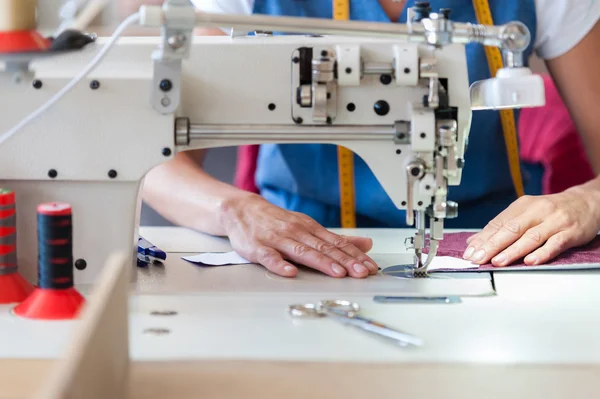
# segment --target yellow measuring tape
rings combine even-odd
[[[500,115],[508,158],[510,171],[513,183],[517,196],[520,197],[524,195],[524,190],[520,164],[518,142],[515,116],[513,110],[500,110]],[[493,25],[493,19],[489,5],[488,0],[473,0],[473,4],[478,22],[480,24],[489,25]],[[497,71],[503,67],[503,59],[500,50],[494,47],[485,47],[486,56],[492,78],[496,76]]]
[[[355,198],[354,171],[354,156],[352,151],[344,147],[338,146],[337,150],[338,156],[338,162],[340,199],[341,227],[346,228],[356,228]],[[350,15],[349,0],[333,0],[333,18],[336,20],[349,20]]]

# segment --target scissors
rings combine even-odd
[[[378,322],[363,317],[359,315],[360,307],[357,303],[345,300],[325,300],[315,304],[297,304],[289,306],[288,311],[292,317],[305,318],[331,317],[335,320],[361,329],[365,331],[387,339],[398,345],[405,347],[410,346],[422,346],[424,342],[421,338],[414,336],[392,328]]]

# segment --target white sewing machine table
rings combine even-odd
[[[206,236],[180,228],[141,228],[141,235],[169,254],[165,265],[139,269],[130,303],[131,396],[136,398],[187,397],[303,398],[311,397],[534,398],[580,398],[596,396],[600,373],[600,272],[549,273],[495,273],[493,280],[482,278],[403,280],[380,275],[363,280],[344,279],[338,280],[302,270],[296,280],[273,276],[259,266],[199,267],[181,260],[181,254],[231,250],[226,240]],[[29,322],[8,314],[8,307],[0,305],[0,326],[0,352],[0,397],[23,397],[36,388],[64,349],[76,322]],[[365,315],[425,339],[422,348],[401,349],[358,330],[326,319],[293,320],[286,312],[288,305],[324,299],[348,299],[360,303]],[[408,230],[361,230],[357,233],[375,238],[372,256],[385,267],[407,256],[403,243]],[[381,304],[373,301],[374,294],[405,295],[414,292],[463,296],[461,304]],[[175,311],[175,316],[150,315],[154,311]],[[147,329],[166,329],[164,334],[150,334]]]

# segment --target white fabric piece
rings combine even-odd
[[[445,256],[436,256],[432,261],[427,271],[433,272],[437,270],[457,270],[476,269],[480,266],[471,262],[463,259]],[[423,254],[422,259],[423,263],[428,256]]]
[[[241,256],[235,252],[231,252],[221,253],[203,253],[198,255],[192,256],[185,256],[181,258],[185,260],[199,265],[208,266],[218,266],[233,265],[248,264],[252,263]]]
[[[534,47],[539,56],[545,59],[552,59],[564,54],[573,48],[584,38],[600,19],[600,0],[535,0],[537,19],[536,41]],[[197,8],[205,12],[233,14],[252,14],[255,0],[192,0]]]

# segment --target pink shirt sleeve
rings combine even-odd
[[[522,160],[532,163],[541,163],[544,167],[543,193],[548,194],[560,192],[572,186],[582,184],[595,177],[589,162],[582,142],[574,123],[553,82],[549,76],[545,76],[546,103],[545,107],[524,109],[520,113],[519,125],[520,155]]]

